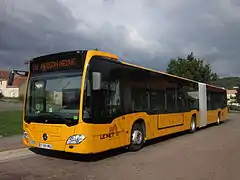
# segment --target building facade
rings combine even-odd
[[[7,83],[8,78],[10,71],[0,71],[0,92],[4,97],[11,98],[18,98],[22,96],[24,96],[25,89],[26,83],[26,77],[16,76],[15,77],[12,86],[8,86]]]
[[[239,106],[239,103],[236,102],[236,98],[237,90],[227,90],[227,95],[228,105],[234,105]]]

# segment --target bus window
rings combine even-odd
[[[167,88],[166,91],[167,109],[167,112],[172,113],[172,112],[176,112],[176,93],[175,88]]]
[[[132,91],[132,99],[133,111],[148,111],[148,97],[147,90],[143,88],[142,89],[138,88],[133,88]]]
[[[91,91],[91,95],[92,96],[88,97],[85,95],[86,102],[85,100],[86,106],[88,102],[90,102],[91,116],[89,119],[85,118],[85,121],[88,122],[100,124],[109,123],[116,117],[118,117],[122,112],[121,102],[120,91],[121,82],[118,76],[117,70],[119,67],[119,65],[113,62],[103,59],[94,56],[90,62],[90,67],[88,71],[89,74],[88,78],[90,82],[91,85],[92,82],[92,78],[91,73],[94,72],[100,72],[102,75],[102,83],[101,81],[102,87],[98,90],[94,90],[90,87]]]
[[[165,112],[165,91],[163,90],[157,90],[159,91],[155,90],[155,91],[152,90],[150,94],[150,107],[152,108],[150,108],[153,113],[158,113]]]

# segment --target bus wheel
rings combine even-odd
[[[216,124],[219,125],[221,122],[220,117],[220,113],[218,113]]]
[[[129,147],[129,151],[133,151],[131,152],[137,151],[141,149],[144,143],[144,131],[143,126],[139,123],[135,123],[132,128],[131,133],[131,138]]]
[[[190,125],[190,133],[194,133],[196,130],[196,116],[192,116],[191,122]]]

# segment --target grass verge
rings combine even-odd
[[[4,136],[3,137],[14,135],[21,134],[22,128],[22,111],[0,111],[0,136]]]

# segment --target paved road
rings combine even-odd
[[[57,179],[100,180],[141,179],[156,180],[160,179],[167,180],[240,180],[239,172],[240,162],[240,118],[240,114],[231,114],[230,120],[218,126],[213,126],[199,131],[194,134],[184,134],[172,138],[160,140],[152,143],[140,151],[135,153],[127,153],[119,149],[117,153],[111,152],[102,155],[98,157],[92,158],[85,156],[70,156],[69,154],[59,153],[55,155],[47,152],[40,152],[34,153],[27,149],[17,150],[10,152],[0,152],[0,180],[21,179]],[[93,161],[88,161],[90,159]]]
[[[24,145],[22,143],[22,138],[21,140],[22,136],[20,135],[13,135],[15,136],[5,137],[1,137],[0,140],[0,152],[13,149],[17,149],[24,148]],[[0,179],[1,180],[1,177]]]
[[[1,101],[0,102],[0,111],[4,111],[15,110],[22,110],[22,103],[16,102]]]

